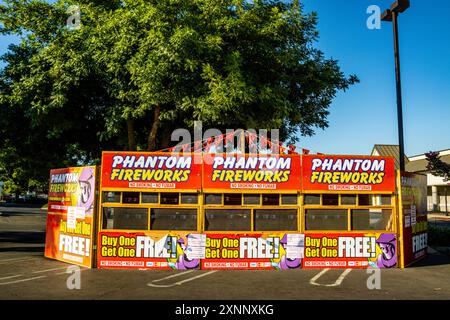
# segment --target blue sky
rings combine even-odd
[[[307,12],[315,10],[318,14],[320,38],[316,46],[328,56],[337,59],[345,74],[355,73],[360,79],[360,83],[352,87],[346,92],[340,92],[331,105],[329,119],[330,127],[323,131],[319,129],[314,137],[302,137],[297,146],[309,149],[313,152],[341,154],[369,154],[374,144],[398,144],[392,24],[383,22],[380,30],[369,30],[366,26],[366,21],[370,15],[365,12],[370,5],[378,5],[384,11],[394,0],[303,0]],[[399,18],[400,48],[402,73],[405,152],[410,156],[433,150],[450,149],[450,25],[447,21],[450,17],[450,0],[411,0],[411,7]],[[2,36],[0,40],[0,53],[5,53],[8,43],[17,42],[16,38]]]
[[[389,7],[393,0],[303,0],[306,12],[314,10],[318,13],[320,38],[317,46],[328,56],[339,60],[340,65],[346,74],[355,73],[362,81],[345,92],[339,94],[332,104],[329,118],[330,126],[324,131],[320,130],[311,138],[301,138],[299,145],[311,150],[326,153],[334,153],[365,154],[370,153],[374,144],[398,144],[392,23],[382,22],[380,30],[369,30],[366,26],[366,21],[369,16],[366,12],[369,5],[377,5],[383,10]],[[425,1],[421,0],[411,0],[411,7],[399,17],[400,48],[403,101],[405,153],[410,156],[415,155],[431,150],[440,150],[450,148],[450,23],[450,1],[446,0]]]

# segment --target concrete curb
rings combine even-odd
[[[450,220],[450,216],[440,215],[428,214],[427,217],[429,220],[432,219],[446,220]]]

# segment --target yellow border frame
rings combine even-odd
[[[98,214],[95,232],[94,253],[94,266],[97,262],[97,245],[99,232],[139,232],[152,233],[156,235],[174,232],[186,233],[195,232],[208,234],[215,233],[223,234],[232,233],[258,234],[262,232],[295,233],[311,234],[316,233],[341,233],[345,234],[364,233],[395,233],[397,237],[397,252],[401,268],[404,268],[403,227],[403,214],[401,200],[401,186],[400,174],[398,170],[395,171],[396,182],[395,191],[360,191],[356,190],[348,191],[310,190],[304,190],[301,179],[297,190],[273,190],[265,189],[259,190],[245,189],[241,190],[221,189],[203,189],[203,178],[199,189],[154,189],[132,188],[102,188],[103,161],[97,168],[98,176],[98,195],[97,202]],[[135,207],[148,209],[148,228],[151,228],[150,223],[151,208],[184,208],[188,209],[197,208],[197,230],[140,230],[102,229],[103,212],[102,207]],[[133,204],[111,203],[103,203],[103,193],[109,191],[121,192],[178,193],[198,193],[198,203],[193,205],[186,204],[172,205],[165,205],[146,203]],[[242,199],[241,206],[224,206],[223,202],[219,205],[208,205],[204,203],[205,195],[210,193],[223,194],[227,193],[256,194],[274,193],[290,195],[297,194],[297,205],[281,205],[281,197],[279,206],[263,206],[261,200],[259,205],[244,205]],[[205,231],[205,209],[249,209],[251,213],[251,231]],[[341,205],[341,199],[339,195],[339,206],[322,206],[322,196],[319,205],[304,205],[304,197],[308,194],[334,194],[343,195],[348,194],[391,195],[391,205],[369,206],[359,206],[357,197],[356,205]],[[297,213],[297,230],[261,231],[253,231],[254,221],[254,210],[273,209],[295,209]],[[305,213],[306,209],[346,209],[348,217],[348,230],[305,230]],[[351,230],[351,209],[391,209],[393,220],[392,230]],[[299,155],[301,173],[303,176],[303,156]],[[375,158],[371,156],[353,155],[350,157]],[[202,160],[200,173],[204,175],[204,164]],[[160,154],[149,152],[134,152],[140,154]],[[104,153],[114,153],[111,151],[103,151],[102,158]],[[344,155],[325,155],[342,157]],[[193,156],[197,153],[185,153]],[[387,157],[374,157],[378,159]]]
[[[403,245],[404,237],[404,216],[402,198],[401,174],[400,170],[397,170],[396,172],[397,180],[397,189],[398,195],[397,200],[398,216],[399,224],[398,222],[399,228],[399,232],[397,233],[398,235],[397,244],[400,248],[400,250],[396,249],[400,254],[400,268],[403,269],[405,268],[404,253],[404,243]]]

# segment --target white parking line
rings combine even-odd
[[[23,257],[19,257],[8,259],[0,259],[0,262],[14,261],[18,260],[29,259],[33,259],[33,258],[25,256],[21,256]]]
[[[19,274],[17,275],[9,276],[0,278],[0,280],[8,279],[15,278],[22,276],[23,275]]]
[[[329,270],[327,267],[326,269],[324,269],[315,276],[314,277],[310,279],[310,284],[313,285],[319,285],[321,284],[317,284],[316,281],[319,278]]]
[[[5,285],[17,283],[29,281],[42,278],[44,278],[47,276],[37,276],[39,277],[35,277],[24,279],[18,280],[7,282],[0,283],[0,286]]]
[[[44,255],[40,252],[29,252],[25,255],[20,255],[20,253],[13,253],[15,252],[10,253],[2,252],[0,255],[1,258],[26,258],[33,256],[42,256]],[[1,261],[3,259],[0,259],[0,260]]]
[[[66,269],[69,267],[59,267],[61,268],[56,268],[44,270],[41,270],[32,272],[33,274],[38,273],[42,273],[52,271]]]
[[[65,272],[54,273],[55,275],[68,274],[68,273],[67,271],[63,271]],[[88,268],[80,268],[79,272],[84,272],[82,271],[91,270]]]
[[[327,268],[320,272],[310,280],[310,284],[313,285],[318,286],[322,286],[331,287],[338,286],[342,283],[345,278],[352,270],[353,269],[347,269],[342,272],[342,273],[335,282],[336,283],[328,284],[320,284],[316,282],[320,277],[328,271],[331,269]]]
[[[30,275],[47,272],[60,270],[65,269],[67,269],[67,267],[58,267],[60,268],[55,268],[43,270],[38,270],[33,272],[32,271]],[[10,284],[20,282],[32,280],[42,278],[40,277],[31,277],[33,278],[24,279],[16,281],[4,283],[0,283],[0,285]],[[1,277],[0,280],[4,280],[8,279],[17,278],[25,275],[21,274],[17,274],[15,275],[8,276],[4,277]],[[64,272],[58,273],[53,273],[51,274],[58,275],[63,274],[67,274],[67,272],[65,270]],[[89,270],[86,268],[84,268],[79,271]],[[41,277],[45,277],[47,276],[43,276]]]
[[[163,279],[154,280],[151,282],[146,285],[148,286],[162,288],[166,288],[171,287],[195,280],[196,279],[206,276],[213,273],[217,272],[219,270],[213,270],[187,279],[168,285],[160,285],[152,283],[155,282],[163,280]],[[188,272],[187,270],[186,272],[182,273],[181,274],[184,274]],[[181,275],[180,274],[176,274],[179,275]],[[195,270],[190,270],[193,271]]]
[[[353,269],[346,269],[339,277],[335,283],[336,284],[330,285],[327,286],[337,286],[341,284],[345,278]]]
[[[15,262],[20,262],[32,260],[36,259],[34,258],[28,258],[24,259],[20,258],[22,259],[10,259],[0,260],[0,265],[3,265]]]
[[[187,270],[189,271],[182,272],[172,275],[159,279],[151,281],[153,282],[158,282],[168,279],[180,276],[186,274],[193,272],[195,271],[193,270]]]
[[[199,275],[191,278],[186,279],[176,283],[178,285],[180,285],[186,282],[188,282],[194,280],[198,278],[200,278],[213,273],[218,272],[218,270],[212,270],[214,271],[210,271],[206,273],[202,274]]]

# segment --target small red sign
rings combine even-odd
[[[179,189],[190,190],[199,190],[201,187],[201,156],[196,156],[192,154],[144,153],[146,152],[104,152],[102,158],[102,178],[101,182],[102,188],[127,189],[177,190]]]
[[[340,156],[318,155],[302,155],[303,181],[303,190],[308,191],[358,192],[395,192],[395,174],[394,159],[389,157],[359,156]]]
[[[218,190],[222,189],[246,191],[254,190],[267,192],[280,190],[287,191],[289,190],[296,191],[300,189],[300,176],[301,172],[300,165],[300,156],[296,155],[235,155],[218,154],[209,156],[209,161],[204,160],[203,177],[203,190]]]

